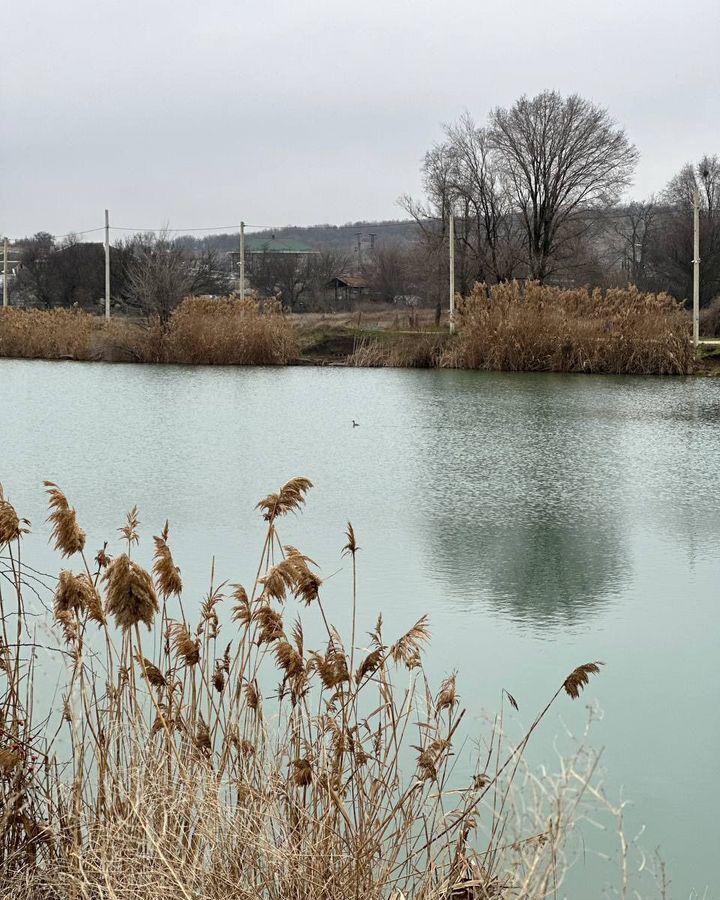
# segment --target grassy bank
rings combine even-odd
[[[470,296],[458,299],[455,336],[449,338],[447,316],[438,321],[431,310],[369,309],[355,313],[288,315],[274,303],[235,300],[187,299],[174,311],[165,329],[157,321],[146,323],[118,317],[109,321],[78,311],[0,310],[0,356],[31,358],[246,365],[291,364],[416,367],[443,367],[505,371],[543,371],[654,375],[690,373],[696,369],[687,313],[667,295],[643,294],[634,289],[593,291],[582,288],[569,290],[516,282],[489,287],[478,284]]]
[[[357,542],[349,524],[343,553],[352,575],[350,634],[343,636],[332,626],[323,602],[323,583],[312,560],[279,539],[283,517],[303,506],[310,482],[297,477],[257,504],[267,527],[257,569],[246,584],[218,582],[213,569],[207,596],[190,608],[171,549],[168,524],[155,536],[153,561],[143,568],[137,510],[130,511],[116,541],[95,554],[61,489],[47,483],[52,540],[66,567],[55,580],[24,562],[23,541],[29,525],[0,494],[0,549],[4,570],[0,656],[0,890],[10,900],[77,898],[184,900],[336,900],[340,898],[454,900],[553,896],[565,873],[565,846],[589,796],[600,796],[590,783],[597,759],[583,750],[556,777],[525,774],[523,756],[530,739],[556,700],[578,697],[599,665],[584,663],[562,680],[519,742],[510,745],[502,736],[502,711],[480,740],[474,775],[459,777],[455,765],[463,750],[463,711],[454,674],[432,689],[422,666],[430,626],[423,616],[402,636],[386,637],[380,616],[369,636],[356,630]],[[42,708],[50,658],[65,672],[53,708]],[[505,711],[518,702],[503,691]],[[314,620],[313,640],[306,633],[308,615]]]

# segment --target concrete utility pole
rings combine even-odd
[[[8,289],[8,239],[5,237],[3,244],[3,307],[7,307],[9,302]]]
[[[110,239],[109,212],[106,208],[105,213],[105,237],[104,241],[105,263],[105,319],[110,320]]]
[[[700,279],[700,245],[699,222],[699,192],[696,190],[693,195],[693,228],[694,232],[693,253],[693,344],[697,348],[699,341],[699,301]]]
[[[449,298],[450,318],[449,329],[451,335],[455,333],[454,311],[455,309],[455,265],[454,242],[454,215],[450,211],[449,218]]]
[[[240,258],[239,262],[240,296],[241,301],[245,299],[245,222],[240,222]]]

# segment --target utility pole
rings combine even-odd
[[[454,242],[454,218],[452,210],[449,215],[449,289],[450,317],[449,330],[451,335],[455,333],[454,311],[455,307],[455,265]]]
[[[105,213],[105,238],[104,242],[105,262],[105,316],[106,320],[110,320],[110,239],[109,212],[106,208]]]
[[[696,349],[699,342],[699,306],[700,274],[700,245],[699,222],[699,193],[696,189],[693,194],[693,228],[694,232],[693,251],[693,344]]]
[[[362,232],[356,233],[357,241],[358,265],[358,270],[361,274],[363,270],[362,265]]]
[[[3,248],[3,307],[7,307],[9,299],[8,294],[8,239],[4,237]]]
[[[245,299],[245,222],[240,222],[240,259],[239,261],[240,295],[241,302]]]

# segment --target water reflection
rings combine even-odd
[[[451,580],[454,586],[454,599],[470,606],[483,598],[504,615],[514,620],[553,630],[559,625],[573,625],[583,623],[604,603],[616,596],[622,585],[625,572],[620,542],[613,533],[600,534],[594,529],[578,528],[561,523],[535,520],[516,524],[509,522],[487,529],[457,528],[457,519],[439,517],[436,521],[434,546],[441,559],[435,556],[434,563],[444,581]]]
[[[539,629],[581,624],[618,595],[628,578],[627,548],[622,536],[625,494],[616,452],[627,424],[620,420],[607,427],[597,420],[597,390],[587,392],[587,382],[564,383],[561,396],[554,379],[488,379],[468,381],[466,373],[443,382],[444,395],[438,400],[437,385],[431,385],[433,397],[419,395],[414,413],[426,416],[427,429],[415,472],[425,487],[422,526],[428,548],[428,572],[451,589],[453,602],[469,607],[489,605],[506,617]]]

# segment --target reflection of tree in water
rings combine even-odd
[[[567,378],[477,377],[455,379],[450,392],[446,392],[449,382],[441,386],[442,417],[432,417],[438,406],[419,401],[417,415],[426,420],[425,447],[420,447],[415,472],[423,487],[422,527],[427,531],[429,569],[448,586],[455,602],[489,602],[508,617],[541,627],[582,622],[615,596],[623,584],[626,561],[619,514],[623,491],[623,475],[612,449],[624,425],[620,422],[600,431],[596,426],[598,393],[595,385]]]
[[[623,553],[617,536],[587,524],[573,525],[551,520],[497,521],[483,525],[480,514],[476,521],[463,523],[456,517],[443,515],[432,519],[433,565],[450,585],[454,602],[473,604],[483,600],[490,603],[509,618],[543,627],[564,623],[577,624],[590,617],[617,592],[622,581]]]

